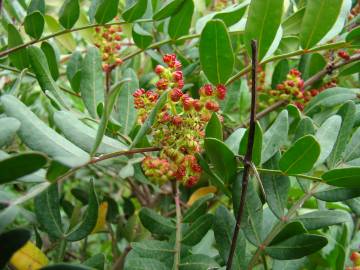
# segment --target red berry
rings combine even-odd
[[[183,75],[182,71],[174,71],[172,74],[172,76],[175,81],[179,81],[183,79]]]
[[[177,85],[181,90],[184,86],[184,81],[183,80],[179,80],[178,82],[177,80]]]
[[[156,83],[157,88],[161,90],[166,90],[168,86],[168,81],[166,79],[162,78]]]
[[[312,89],[311,91],[310,89],[311,96],[313,96],[313,97],[319,94],[319,91],[316,89]]]
[[[198,181],[199,178],[196,176],[190,176],[186,181],[186,183],[185,183],[188,188],[190,188],[195,185]]]
[[[302,89],[304,85],[304,82],[301,78],[298,83],[298,88]]]
[[[196,111],[200,111],[203,107],[203,104],[199,101],[201,100],[195,99],[194,99],[192,103],[193,106]]]
[[[207,84],[203,86],[205,95],[208,96],[212,96],[213,92],[212,86],[209,84]]]
[[[349,54],[345,51],[339,51],[338,54],[339,57],[345,60],[349,60],[350,58]]]
[[[169,64],[175,61],[176,59],[176,55],[174,54],[165,54],[163,57],[163,61],[167,64]]]
[[[219,104],[217,102],[211,101],[207,101],[205,104],[206,109],[210,110],[211,111],[217,112],[219,109]]]
[[[299,70],[295,69],[291,69],[289,73],[290,75],[297,76],[297,77],[301,76],[301,74]]]
[[[141,88],[139,89],[138,89],[133,93],[133,97],[139,97],[145,93],[145,90]]]
[[[192,107],[192,99],[189,95],[185,94],[184,94],[181,99],[184,110],[187,111],[191,109]]]
[[[176,126],[180,126],[181,125],[183,121],[181,117],[179,116],[174,116],[172,120],[172,123]]]
[[[157,65],[155,68],[155,73],[159,74],[158,75],[162,74],[165,68],[161,65]]]
[[[218,84],[216,88],[217,90],[217,97],[221,100],[223,100],[225,98],[226,94],[226,87],[224,85],[220,84],[219,85]]]
[[[294,81],[290,80],[287,80],[286,83],[289,87],[294,87],[295,85]]]
[[[114,39],[117,41],[120,41],[122,39],[120,35],[115,35]]]
[[[178,102],[182,96],[183,94],[181,90],[177,88],[174,88],[170,93],[170,99],[174,102]]]
[[[277,90],[284,90],[285,88],[284,84],[278,84],[276,87]]]

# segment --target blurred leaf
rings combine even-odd
[[[96,193],[94,188],[94,184],[92,179],[90,183],[89,198],[89,202],[88,204],[86,213],[81,223],[69,232],[68,232],[66,236],[66,240],[71,241],[78,241],[88,236],[94,229],[97,223],[98,217],[99,205]]]
[[[11,258],[10,263],[10,265],[16,269],[20,270],[25,269],[35,270],[47,265],[49,261],[45,254],[35,245],[32,242],[28,241],[24,246],[15,252]]]
[[[315,54],[307,54],[302,56],[299,65],[299,70],[302,74],[302,79],[305,80],[309,79],[309,78],[317,73],[326,67],[327,63],[323,56],[322,55],[318,53],[313,53]]]
[[[119,0],[99,0],[99,2],[97,5],[97,7],[95,15],[95,19],[99,24],[103,24],[107,23],[113,19],[117,14],[118,10]]]
[[[188,34],[191,26],[191,23],[194,11],[194,5],[193,0],[183,0],[183,1],[177,12],[177,13],[172,16],[171,16],[168,27],[168,31],[169,35],[173,40],[178,39],[178,38]]]
[[[214,197],[213,193],[209,193],[205,195],[196,200],[188,209],[185,213],[182,222],[186,223],[193,222],[198,218],[204,214],[205,214],[208,206],[207,207],[207,202],[213,198]]]
[[[8,207],[3,210],[1,210],[0,215],[0,233],[1,233],[6,229],[8,225],[13,224],[14,221],[17,217],[20,211],[20,208],[16,206],[11,206],[9,207]]]
[[[57,80],[59,76],[59,66],[55,50],[51,44],[48,42],[46,41],[41,44],[41,48],[44,53],[45,54],[52,78],[55,80]]]
[[[83,265],[88,266],[95,269],[100,270],[104,270],[105,261],[105,257],[104,254],[99,253],[89,258],[82,263]]]
[[[100,102],[104,102],[104,95],[105,91],[104,86],[104,80],[102,66],[102,60],[98,49],[94,47],[88,47],[86,55],[82,62],[81,75],[80,90],[82,98],[87,109],[89,113],[93,118],[97,118],[97,108]]]
[[[272,81],[271,86],[273,89],[276,89],[276,86],[286,80],[287,74],[288,74],[290,69],[289,65],[289,61],[286,59],[282,59],[284,60],[280,60],[275,67],[272,77]]]
[[[360,188],[360,183],[358,180],[360,176],[360,167],[351,167],[349,168],[345,168],[335,169],[325,172],[321,177],[327,184],[340,187],[355,188]]]
[[[300,221],[305,227],[308,230],[316,230],[325,227],[337,224],[339,224],[351,221],[351,216],[345,212],[336,210],[318,210],[320,211],[315,211],[305,214],[296,217],[296,220]]]
[[[66,29],[71,29],[75,24],[79,18],[80,14],[80,11],[79,0],[65,0],[59,11],[59,21],[62,26]]]
[[[39,270],[93,270],[93,268],[92,268],[78,264],[70,264],[64,263],[61,263],[57,264],[53,264],[42,268]]]
[[[10,62],[18,69],[21,70],[28,67],[29,65],[29,60],[27,47],[22,49],[18,50],[11,53],[9,55]],[[18,46],[23,44],[23,40],[20,34],[16,28],[13,24],[8,24],[7,30],[8,32],[8,47],[10,48]]]
[[[66,70],[66,74],[72,88],[75,92],[79,92],[80,90],[81,76],[82,60],[81,52],[77,51],[75,51],[71,56],[67,64]]]
[[[139,0],[135,2],[134,3],[134,4],[123,12],[122,16],[126,22],[130,22],[129,23],[141,18],[144,14],[147,8],[147,5],[148,1],[146,0]]]
[[[225,25],[222,21],[217,19],[208,22],[203,30],[201,34],[199,48],[200,60],[201,66],[206,76],[212,84],[216,85],[225,83],[229,78],[232,74],[234,65],[234,56],[230,38]]]
[[[153,210],[149,208],[142,208],[139,213],[139,217],[143,226],[151,232],[151,233],[160,235],[161,236],[168,235],[174,232],[175,230],[175,225],[168,219],[160,215]]]
[[[309,234],[299,234],[301,235],[296,235],[282,242],[269,246],[265,248],[265,252],[273,258],[281,260],[294,259],[300,258],[311,254],[319,250],[324,247],[328,243],[327,238],[319,235]]]
[[[191,226],[186,229],[183,233],[182,243],[186,245],[190,245],[192,246],[197,244],[205,235],[211,228],[213,224],[214,216],[210,214],[205,214],[194,221],[191,225]]]
[[[0,148],[10,143],[13,139],[16,133],[19,129],[21,124],[20,123],[17,119],[10,117],[3,117],[5,118],[0,118]]]
[[[354,28],[346,35],[346,42],[351,42],[353,44],[359,45],[360,41],[360,26],[358,26]]]
[[[205,137],[208,138],[213,138],[223,141],[223,136],[222,125],[219,118],[216,113],[213,113],[209,121],[206,126],[205,131]]]
[[[35,39],[39,39],[41,36],[43,32],[45,23],[44,17],[42,15],[39,11],[36,11],[26,16],[24,21],[24,25],[25,31],[27,34]]]
[[[244,128],[238,128],[225,140],[225,144],[231,149],[234,154],[238,154],[239,150],[240,143],[246,131],[246,129]]]
[[[304,136],[309,135],[314,135],[315,133],[315,127],[312,119],[308,117],[303,117],[299,122],[295,131],[293,142],[297,141],[299,139]]]
[[[254,139],[254,143],[252,153],[252,162],[256,165],[260,165],[261,161],[261,156],[263,140],[263,135],[262,130],[260,124],[256,122]],[[245,156],[247,151],[248,143],[249,132],[249,128],[248,128],[245,133],[240,143],[239,150],[239,154],[243,156]]]
[[[161,7],[161,9],[154,14],[153,17],[154,20],[162,20],[167,18],[171,16],[177,12],[181,6],[181,4],[185,1],[183,0],[171,0],[167,2]]]
[[[160,261],[163,261],[169,258],[169,257],[173,257],[174,252],[172,244],[169,243],[164,241],[152,240],[143,240],[145,241],[131,243],[131,245],[134,251],[142,257],[145,258],[155,258]]]

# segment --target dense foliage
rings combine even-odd
[[[0,211],[0,269],[30,270],[41,269],[124,269],[128,270],[285,269],[360,269],[360,80],[360,2],[355,0],[106,0],[2,0],[0,4]]]

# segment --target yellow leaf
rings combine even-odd
[[[17,251],[13,255],[10,260],[11,267],[17,270],[36,270],[41,268],[45,266],[49,263],[48,259],[44,253],[37,247],[32,242],[28,241],[22,248]]]
[[[96,225],[93,230],[92,233],[95,233],[101,231],[105,229],[106,222],[106,218],[108,209],[108,202],[105,201],[100,204],[98,211],[98,216]]]
[[[207,187],[203,187],[196,190],[190,197],[187,203],[188,206],[190,206],[196,201],[202,197],[210,193],[215,193],[217,192],[217,188],[213,186],[209,186]]]

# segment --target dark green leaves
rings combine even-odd
[[[191,26],[191,23],[194,10],[194,5],[193,0],[184,0],[179,9],[170,19],[168,28],[168,32],[170,37],[175,40],[176,39],[187,34],[188,34],[189,30]]]
[[[184,216],[182,221],[185,223],[192,222],[194,221],[201,216],[206,213],[207,207],[207,202],[214,197],[214,195],[210,193],[200,198],[194,202],[191,206],[186,212]]]
[[[103,81],[103,74],[101,62],[102,62],[100,54],[97,48],[91,47],[87,49],[87,53],[82,63],[81,76],[80,89],[83,101],[89,113],[93,118],[97,118],[97,108],[98,104],[104,101],[104,93],[105,91]]]
[[[247,20],[244,37],[245,45],[250,56],[251,54],[251,49],[250,44],[253,39],[258,40],[258,51],[259,59],[262,59],[268,55],[272,54],[277,47],[281,38],[281,34],[278,38],[277,35],[282,33],[280,27],[282,15],[283,7],[283,0],[252,0],[250,5],[248,18]],[[275,44],[276,46],[272,45]]]
[[[175,225],[168,219],[158,214],[153,210],[148,208],[142,208],[139,214],[139,215],[141,222],[146,229],[148,229],[151,233],[161,235],[159,236],[168,235],[175,231]]]
[[[194,245],[198,243],[202,239],[212,226],[213,222],[214,216],[210,214],[207,214],[200,217],[187,228],[188,229],[184,231],[183,239],[182,237],[182,243],[188,245]]]
[[[325,246],[328,242],[326,238],[322,236],[318,235],[310,234],[301,234],[292,237],[282,242],[270,246],[265,248],[265,251],[273,258],[281,260],[295,259],[303,257],[311,254],[319,250]]]
[[[153,19],[156,20],[161,20],[171,16],[176,12],[184,1],[185,0],[170,0],[169,2],[164,5],[161,9],[154,14]]]
[[[10,62],[17,68],[21,70],[28,67],[29,66],[29,62],[27,50],[26,48],[10,53],[9,56]],[[9,24],[8,27],[8,47],[10,48],[18,46],[24,43],[20,34],[13,24]]]
[[[322,176],[322,178],[327,184],[340,187],[355,188],[360,188],[360,167],[352,167],[348,168],[335,169],[325,172]]]
[[[90,183],[89,197],[89,201],[85,215],[82,222],[77,226],[70,232],[67,234],[66,239],[69,241],[78,241],[84,238],[90,234],[94,228],[97,222],[99,205],[96,193],[94,188],[94,184],[92,180]]]
[[[126,22],[132,22],[142,17],[144,14],[147,8],[147,5],[148,1],[146,0],[136,0],[134,4],[123,12],[122,16]],[[106,2],[106,0],[103,1]]]
[[[306,7],[305,13],[301,27],[301,31],[300,35],[301,45],[304,49],[308,49],[314,46],[321,41],[324,36],[329,32],[335,23],[338,19],[343,2],[343,0],[315,0],[309,2]]]
[[[286,151],[282,157],[279,162],[279,166],[280,170],[289,175],[293,174],[297,174],[304,173],[310,171],[313,167],[320,154],[320,145],[312,135],[308,135],[301,138],[297,141],[295,143],[291,148]]]
[[[57,58],[56,53],[54,47],[48,42],[46,41],[41,44],[41,48],[45,55],[47,60],[51,75],[54,80],[57,80],[59,76],[59,70]]]
[[[98,4],[95,16],[96,21],[100,24],[104,24],[110,21],[117,15],[118,9],[119,0],[100,0]],[[146,10],[146,6],[145,4],[145,8]]]
[[[63,237],[64,232],[63,231],[61,220],[59,201],[58,184],[53,184],[46,190],[36,197],[34,201],[35,207],[35,213],[38,221],[41,225],[44,230],[52,237],[57,239]]]
[[[59,15],[59,21],[62,26],[67,29],[71,29],[75,24],[79,18],[80,14],[80,11],[79,0],[65,0],[60,10]]]
[[[45,21],[43,16],[40,12],[36,11],[26,16],[24,21],[24,25],[25,31],[27,34],[35,39],[39,39],[43,33]]]
[[[140,25],[135,23],[133,27],[132,32],[133,39],[135,43],[139,48],[144,49],[148,47],[151,44],[152,40],[153,39],[151,34],[140,26]]]
[[[210,82],[216,85],[224,83],[228,80],[231,75],[233,71],[234,61],[234,56],[233,51],[228,32],[224,23],[220,20],[213,20],[208,22],[202,32],[200,39],[199,51],[200,55],[200,60],[202,68],[206,76]]]
[[[215,167],[215,169],[219,175],[221,175],[225,183],[232,182],[234,177],[236,173],[236,161],[235,156],[231,150],[222,142],[217,139],[213,138],[205,138],[205,149],[208,156],[211,162]]]
[[[302,222],[307,230],[315,230],[332,225],[337,224],[345,223],[346,222],[351,221],[351,216],[345,212],[336,210],[335,211],[331,210],[319,210],[321,211],[316,211],[302,215],[299,216],[295,219]]]
[[[24,153],[9,157],[0,161],[0,184],[3,184],[34,172],[43,167],[47,162],[47,158],[43,155],[39,153]]]
[[[208,138],[215,138],[221,141],[223,140],[223,136],[222,127],[220,120],[216,113],[213,113],[211,118],[206,127],[205,132],[205,136]]]
[[[15,229],[1,234],[0,237],[0,243],[2,243],[2,245],[0,245],[0,269],[5,269],[5,267],[7,263],[10,259],[14,253],[27,243],[31,236],[30,231],[23,229]]]

